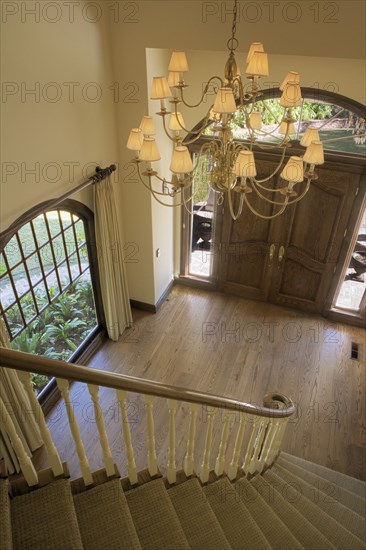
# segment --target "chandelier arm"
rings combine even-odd
[[[164,206],[173,208],[178,207],[183,205],[183,201],[179,202],[181,203],[168,204],[159,199],[155,194],[153,190],[151,190],[151,193],[155,200],[160,204]],[[174,194],[174,196],[172,198],[176,196]]]
[[[292,200],[288,200],[288,205],[290,205],[299,202],[307,193],[310,187],[311,182],[311,178],[308,178],[306,186],[304,190],[299,196]],[[273,201],[262,195],[255,185],[253,185],[253,188],[259,197],[272,204],[278,205],[282,205],[283,203],[277,201]],[[275,190],[273,191],[279,192],[279,190]]]
[[[142,183],[154,196],[156,199],[155,195],[166,196],[167,194],[167,193],[158,192],[158,191],[153,190],[151,183],[151,177],[153,176],[148,176],[150,184],[151,185],[147,185],[144,180],[140,176],[140,180]],[[173,185],[172,184],[172,183],[162,179],[163,178],[157,178],[159,179],[165,183]],[[168,193],[169,194],[168,195],[173,198],[175,195],[175,194]]]
[[[241,215],[244,202],[244,193],[240,193],[240,200],[238,210],[236,214],[234,212],[232,200],[231,190],[228,190],[228,198],[230,214],[234,221],[236,221],[240,216]]]
[[[308,178],[307,183],[305,189],[302,193],[302,194],[297,197],[295,198],[297,199],[289,200],[288,204],[290,205],[298,202],[306,195],[310,187],[311,181],[312,181],[311,178]]]
[[[150,182],[150,186],[148,186],[148,188],[150,191],[155,200],[160,204],[164,206],[175,208],[173,207],[179,207],[183,205],[184,204],[184,200],[179,203],[169,204],[165,203],[159,199],[156,195],[156,193],[153,189],[151,185],[151,181],[149,177]],[[174,194],[176,195],[170,195],[171,198],[174,198],[178,195]],[[179,191],[182,195],[182,192],[184,192],[184,189],[180,189]],[[192,198],[193,194],[191,197]]]
[[[282,205],[281,209],[276,213],[275,214],[270,216],[266,216],[260,213],[254,209],[247,198],[246,194],[242,194],[244,195],[244,199],[250,211],[255,215],[263,219],[268,219],[266,220],[272,219],[282,214],[287,206],[288,202],[288,197],[286,197],[285,201]]]
[[[250,149],[250,147],[242,144],[243,143],[239,143],[235,142],[235,153],[237,153],[241,151],[241,150],[245,150],[249,151]]]
[[[244,110],[246,106],[246,102],[251,101],[249,100],[253,97],[249,94],[245,94],[244,89],[243,83],[241,77],[237,76],[233,79],[233,83],[237,83],[238,85],[239,91],[239,95],[240,107],[244,108]]]
[[[298,127],[296,137],[297,140],[299,140],[300,129],[302,120],[302,116],[304,107],[305,100],[303,98],[302,101],[300,113],[298,121]]]
[[[329,119],[326,120],[323,124],[318,127],[318,130],[320,130],[331,122],[335,119],[339,117],[339,115],[345,111],[345,108],[342,108],[341,110],[337,112],[334,116]]]
[[[149,185],[146,184],[143,178],[138,165],[137,164],[137,169],[139,178],[142,183],[153,195],[156,200],[162,204],[168,206],[176,206],[174,205],[167,205],[159,200],[156,196],[162,196],[166,197],[167,193],[157,191],[153,189],[151,181],[153,176],[164,184],[170,185],[174,187],[175,183],[159,176],[157,173],[147,176],[149,180]],[[177,191],[171,193],[169,191],[168,195],[172,198],[177,197]],[[178,206],[180,206],[184,203],[180,202]],[[193,193],[189,199],[193,198]],[[178,192],[181,192],[183,188]]]
[[[262,194],[254,183],[255,182],[252,182],[252,186],[257,195],[262,199],[271,204],[282,206],[283,204],[283,202],[275,201],[266,197]],[[271,190],[269,189],[265,189],[273,193],[280,193],[280,191],[279,189],[275,189]]]
[[[202,145],[199,152],[199,155],[208,154],[214,155],[220,151],[217,140],[213,140],[208,143]],[[198,160],[197,163],[198,165]]]
[[[192,210],[188,207],[187,203],[191,201],[193,197],[193,192],[191,196],[187,201],[184,194],[184,189],[182,195],[183,199],[183,204],[185,209],[188,213],[189,215],[193,215],[197,212],[198,212],[202,209],[204,205],[203,205],[196,211]]]
[[[262,130],[258,130],[258,132],[254,135],[260,135],[261,137],[266,136],[272,136],[274,132],[275,132],[279,129],[280,125],[281,124],[277,124],[277,126],[270,132],[266,132]],[[283,138],[282,139],[283,142],[288,135],[287,133],[286,136]]]
[[[208,122],[210,113],[213,106],[212,104],[211,106],[207,112],[206,116],[204,117],[204,121],[201,127],[197,130],[190,130],[184,127],[181,123],[178,116],[177,105],[175,101],[174,110],[176,115],[176,119],[180,128],[188,134],[198,134],[198,137],[190,141],[186,141],[185,144],[189,144],[191,143],[200,137],[201,137],[202,132],[209,126]],[[164,116],[163,119],[164,121]]]
[[[211,81],[216,79],[220,81],[221,87],[225,86],[222,78],[218,76],[214,76],[209,79],[209,80],[206,85],[201,98],[199,102],[196,104],[190,104],[186,102],[183,96],[183,87],[181,86],[176,86],[180,91],[180,99],[186,107],[191,108],[195,108],[201,105],[209,88]]]
[[[189,140],[185,140],[183,143],[185,146],[194,143],[199,139],[200,139],[205,128],[201,131],[201,133],[200,134],[193,138]],[[209,126],[208,124],[207,127]]]
[[[269,107],[268,104],[263,102],[264,108],[264,110],[268,110],[271,115],[274,119],[276,124],[280,125],[279,124],[281,123],[277,120],[279,119],[274,115],[272,111]]]
[[[166,135],[169,139],[171,141],[174,143],[177,143],[177,139],[176,139],[170,135],[167,128],[165,118],[166,114],[164,114],[162,118],[163,118],[163,127]]]
[[[286,149],[284,149],[279,163],[274,171],[266,178],[256,180],[258,179],[253,178],[253,180],[258,186],[264,190],[273,192],[274,191],[263,186],[261,186],[261,182],[262,183],[269,181],[273,176],[277,174],[281,167],[284,160]]]
[[[151,183],[151,180],[152,176],[153,176],[164,184],[166,184],[174,186],[174,182],[170,181],[165,178],[160,177],[157,173],[155,173],[150,175],[148,174],[147,176]],[[151,187],[146,184],[144,180],[140,171],[140,167],[138,162],[137,165],[137,169],[138,175],[140,180],[143,184],[148,190],[151,190]],[[155,193],[162,196],[166,196],[166,193],[159,192],[154,190]],[[169,196],[173,196],[175,195],[171,195]]]

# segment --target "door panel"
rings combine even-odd
[[[225,291],[232,292],[248,298],[266,300],[268,295],[270,281],[269,272],[271,268],[271,261],[269,256],[270,244],[276,244],[274,240],[276,234],[275,221],[262,219],[252,213],[244,203],[242,216],[234,222],[226,205],[224,214],[221,247],[219,274],[219,288]],[[264,215],[272,214],[273,205],[265,203],[253,192],[248,197],[250,203]],[[263,177],[276,167],[273,163],[263,161],[257,164],[259,177]],[[239,200],[239,194],[234,195],[234,211],[237,211]]]
[[[285,255],[270,292],[270,301],[312,312],[321,312],[324,306],[327,293],[339,255],[346,228],[348,224],[358,182],[358,177],[353,174],[335,174],[328,169],[319,170],[319,180],[313,182],[306,197],[286,213],[284,220],[288,220],[288,234],[284,236]]]

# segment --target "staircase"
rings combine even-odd
[[[190,548],[200,550],[265,550],[328,549],[353,550],[365,548],[365,483],[279,451],[288,420],[296,410],[291,399],[275,391],[264,396],[262,405],[255,405],[228,398],[195,391],[26,354],[3,348],[0,359],[1,368],[15,369],[28,397],[25,411],[33,411],[48,458],[50,469],[37,472],[22,442],[7,403],[0,397],[0,420],[19,462],[20,478],[8,477],[9,469],[5,461],[0,466],[0,550],[108,550],[121,549],[182,550]],[[55,377],[63,398],[70,429],[70,452],[76,452],[82,477],[76,480],[68,479],[67,464],[62,461],[32,386],[31,371]],[[70,396],[70,379],[87,384],[94,412],[104,467],[101,471],[92,473],[79,426]],[[128,477],[121,479],[111,452],[104,416],[99,400],[99,386],[115,389],[121,414],[120,420]],[[145,412],[139,416],[139,428],[146,424],[146,471],[137,473],[134,444],[127,413],[130,391],[144,396]],[[168,445],[165,465],[158,456],[155,441],[154,401],[165,407]],[[180,444],[186,445],[182,470],[177,469],[176,448],[176,413],[183,402],[191,407],[184,423],[179,422]],[[203,449],[197,450],[197,422],[201,427]],[[215,446],[215,418],[219,422]]]
[[[128,481],[115,478],[75,493],[76,484],[66,479],[60,479],[20,496],[11,497],[11,482],[7,479],[0,480],[0,550],[82,550],[134,550],[143,549],[156,550],[167,549],[174,550],[195,549],[205,550],[328,549],[353,550],[365,548],[366,486],[363,482],[282,452],[276,463],[262,474],[250,478],[242,476],[231,483],[227,476],[216,477],[211,471],[209,483],[202,484],[197,477],[187,477],[182,473],[174,485],[160,476],[132,488]]]

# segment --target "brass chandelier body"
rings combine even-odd
[[[191,106],[186,100],[184,74],[188,69],[185,53],[180,51],[173,52],[170,62],[168,79],[154,76],[151,99],[160,99],[160,111],[156,114],[162,118],[165,132],[174,145],[170,169],[173,175],[170,181],[163,178],[153,169],[151,163],[160,160],[160,154],[154,137],[155,133],[153,118],[149,116],[143,117],[140,127],[132,129],[126,147],[134,152],[139,178],[159,203],[168,206],[184,206],[191,214],[192,184],[200,169],[207,184],[207,198],[211,188],[217,194],[217,203],[221,204],[226,196],[232,218],[236,220],[242,214],[244,202],[252,213],[264,219],[270,219],[281,215],[287,206],[298,202],[306,195],[312,180],[316,179],[315,166],[324,163],[323,145],[319,140],[318,130],[314,127],[308,127],[300,143],[306,148],[303,157],[293,156],[284,164],[287,149],[291,147],[291,135],[295,133],[294,125],[296,121],[293,109],[303,104],[299,74],[293,71],[289,72],[280,86],[282,93],[280,104],[283,108],[282,118],[273,132],[262,131],[262,113],[258,105],[261,95],[258,79],[268,75],[268,58],[261,43],[252,43],[248,54],[246,71],[250,85],[244,86],[235,58],[238,42],[236,38],[237,4],[234,0],[232,34],[227,44],[230,53],[225,68],[224,79],[216,75],[209,79],[198,103]],[[199,129],[187,130],[179,107],[195,108],[202,104],[212,83],[218,86],[215,102],[209,109]],[[274,171],[263,179],[258,180],[253,149],[276,150],[280,151],[280,159]],[[231,122],[237,112],[241,113],[249,137],[245,140],[235,140],[231,128]],[[209,126],[212,134],[204,140],[194,167],[187,146],[199,140]],[[258,195],[260,204],[273,204],[273,214],[266,215],[255,208],[250,199],[249,194]],[[273,178],[279,171],[284,184],[281,188],[273,188]],[[168,185],[170,197],[179,199],[165,203],[164,184]],[[273,144],[260,144],[259,139],[267,136],[274,140]],[[238,209],[234,211],[233,193],[239,193]],[[154,188],[154,180],[163,185],[162,192]],[[166,99],[170,99],[171,111],[166,110]],[[147,170],[141,171],[141,162],[147,162]],[[301,193],[294,190],[303,182]]]

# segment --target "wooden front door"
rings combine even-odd
[[[304,199],[292,207],[288,208],[283,218],[283,232],[281,242],[283,257],[282,261],[277,260],[279,268],[271,286],[269,298],[271,302],[311,312],[322,312],[330,284],[338,262],[343,239],[345,237],[359,181],[359,175],[350,173],[346,171],[336,173],[333,169],[319,169],[319,180],[312,183],[308,193]]]
[[[242,216],[237,221],[233,221],[226,207],[224,212],[219,272],[219,289],[249,298],[266,301],[311,312],[319,312],[323,311],[333,276],[339,263],[343,240],[347,231],[352,231],[352,212],[357,191],[361,183],[360,171],[348,166],[336,164],[319,170],[319,180],[313,181],[306,196],[299,203],[289,206],[281,216],[272,220],[264,220],[251,213],[244,204]],[[268,161],[261,161],[260,170],[264,171],[273,169],[273,164]],[[275,207],[268,203],[262,213],[269,216]],[[254,205],[260,208],[260,198],[250,196]]]

